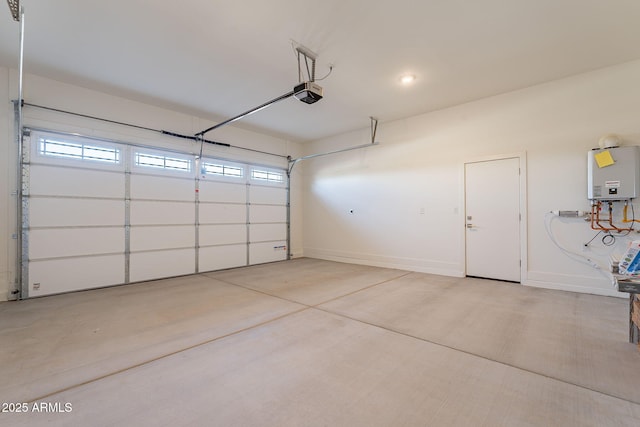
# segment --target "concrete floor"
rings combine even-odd
[[[640,426],[640,353],[627,340],[628,300],[530,288],[486,280],[453,278],[310,259],[298,260],[18,302],[0,304],[0,403],[26,403],[28,413],[0,413],[0,425],[184,426]],[[48,412],[33,412],[45,402]]]

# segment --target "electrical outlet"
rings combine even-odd
[[[40,283],[33,283],[33,290],[39,290],[41,285]]]

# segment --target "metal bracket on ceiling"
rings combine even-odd
[[[378,123],[378,119],[371,116],[370,115],[371,125],[371,144],[375,144],[376,142],[375,140],[376,136]]]
[[[20,21],[20,1],[18,0],[7,0],[8,5],[9,7],[14,21]]]
[[[302,45],[298,45],[294,48],[297,52],[298,64],[298,68],[299,82],[307,81],[314,82],[315,80],[316,62],[317,54],[313,52],[309,49]],[[308,80],[304,80],[302,75],[301,60],[304,60],[307,72]],[[311,63],[311,68],[309,68],[309,60]]]

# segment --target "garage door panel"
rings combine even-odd
[[[131,174],[131,199],[185,201],[195,201],[195,180],[146,175],[141,175]]]
[[[124,201],[110,200],[76,199],[52,198],[38,198],[29,198],[29,217],[30,227],[57,227],[80,226],[124,226],[125,216]]]
[[[186,225],[191,224],[195,224],[195,205],[192,203],[172,202],[144,201],[137,200],[131,201],[130,216],[131,225],[152,225],[169,224],[178,225],[182,224]]]
[[[285,206],[273,206],[255,205],[251,205],[250,210],[250,223],[269,223],[286,222],[287,215]]]
[[[134,282],[191,274],[195,273],[195,249],[183,249],[179,250],[173,250],[150,252],[132,253],[130,260],[130,280]]]
[[[287,256],[286,241],[277,242],[253,243],[249,245],[249,256],[250,264],[258,264],[286,260]]]
[[[216,181],[206,181],[202,180],[199,185],[199,200],[202,202],[212,202],[235,203],[246,203],[246,184],[239,184]]]
[[[253,242],[274,241],[277,240],[286,240],[287,232],[287,224],[250,224],[250,241]]]
[[[31,230],[29,234],[29,259],[33,260],[45,258],[66,257],[89,255],[124,253],[125,249],[125,235],[124,228],[91,228],[69,229],[63,228],[61,229],[41,229]]]
[[[287,201],[287,193],[286,188],[275,187],[257,186],[253,185],[250,189],[250,203],[267,204],[273,204],[286,205]]]
[[[107,286],[121,284],[125,282],[124,264],[125,259],[124,254],[121,255],[112,255],[29,262],[29,296],[31,297]],[[34,283],[39,283],[39,290],[34,289]]]
[[[216,245],[237,244],[246,243],[247,239],[247,226],[244,224],[230,224],[228,225],[203,225],[199,227],[199,240],[200,246]]]
[[[199,270],[202,272],[219,270],[223,269],[239,267],[247,265],[247,252],[246,245],[242,244],[243,245],[229,245],[212,247],[200,248],[199,255]]]
[[[131,227],[130,234],[130,247],[131,251],[140,251],[160,249],[195,247],[195,226],[189,226],[163,226]]]
[[[199,206],[200,211],[199,214],[199,220],[201,224],[240,223],[246,223],[247,211],[246,205],[226,204],[222,204],[200,203]]]
[[[30,169],[30,195],[43,195],[85,197],[118,198],[124,199],[125,185],[124,174],[103,171],[38,165],[33,165]]]

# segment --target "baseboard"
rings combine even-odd
[[[304,256],[307,257],[339,262],[403,270],[454,277],[464,277],[464,273],[458,264],[453,263],[447,263],[439,261],[408,258],[382,256],[378,255],[346,252],[325,250],[316,248],[304,248]]]
[[[304,248],[303,253],[296,253],[293,257],[305,257],[321,259],[331,261],[396,269],[454,277],[464,277],[465,273],[460,266],[454,263],[445,263],[440,261],[393,257],[389,257],[377,255],[326,250],[315,248]],[[526,286],[580,293],[623,298],[627,298],[628,294],[617,291],[606,277],[570,275],[533,271],[528,271],[522,284]]]
[[[292,259],[301,258],[305,257],[304,252],[300,251],[298,251],[290,253],[290,258]]]
[[[614,297],[627,298],[629,294],[618,292],[606,277],[599,277],[570,275],[533,271],[527,272],[527,279],[523,281],[523,285],[541,288],[559,290],[572,292]]]

